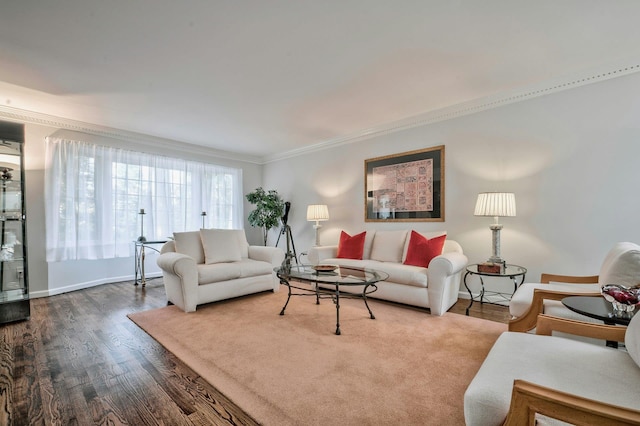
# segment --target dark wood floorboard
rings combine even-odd
[[[0,425],[256,425],[255,421],[128,319],[126,314],[166,306],[166,300],[162,278],[148,280],[146,288],[133,286],[130,282],[110,284],[31,301],[31,320],[0,325]],[[474,303],[470,315],[504,323],[509,320],[507,307]],[[449,311],[464,315],[469,300],[461,300]]]

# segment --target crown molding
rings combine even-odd
[[[221,159],[244,162],[261,165],[296,157],[405,130],[448,120],[551,94],[640,72],[640,58],[627,58],[618,62],[547,80],[536,84],[426,112],[400,120],[383,124],[346,135],[326,140],[312,145],[262,157],[224,151],[184,142],[85,122],[13,107],[6,105],[0,105],[0,118],[96,135],[126,142],[135,142],[153,149],[161,148],[172,151],[185,152],[209,159]]]
[[[618,63],[605,65],[576,73],[554,78],[540,83],[477,99],[430,111],[404,119],[365,129],[352,134],[331,139],[315,144],[281,153],[263,157],[264,164],[291,158],[373,138],[417,127],[423,126],[456,118],[543,96],[640,72],[640,59],[627,59]]]
[[[58,129],[69,130],[114,139],[126,142],[134,142],[153,149],[161,148],[172,151],[186,152],[211,159],[223,159],[258,164],[263,164],[261,157],[240,154],[174,140],[99,125],[61,117],[22,109],[0,104],[0,117],[9,120],[51,127]]]

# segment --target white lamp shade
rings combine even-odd
[[[327,205],[309,205],[307,209],[307,221],[325,221],[329,220],[329,214]]]
[[[516,209],[515,196],[513,193],[493,192],[486,192],[478,194],[474,215],[479,216],[508,217],[516,216]]]

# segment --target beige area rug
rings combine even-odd
[[[198,307],[195,313],[185,313],[173,306],[132,314],[128,317],[259,422],[266,425],[377,425],[396,424],[443,425],[464,425],[463,394],[492,345],[507,325],[450,313],[438,318],[426,312],[383,302],[369,301],[376,320],[370,319],[362,300],[341,299],[341,336],[335,335],[335,305],[326,298],[317,306],[313,297],[292,297],[284,316],[278,315],[286,299],[286,290],[275,293],[264,293]]]

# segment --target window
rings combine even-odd
[[[56,138],[47,138],[47,163],[45,173],[45,189],[47,232],[47,260],[98,259],[130,256],[131,244],[141,233],[142,219],[146,240],[164,240],[174,232],[199,229],[204,223],[207,228],[241,228],[243,223],[242,200],[242,171],[238,169],[160,156]],[[144,216],[138,213],[144,208]]]

